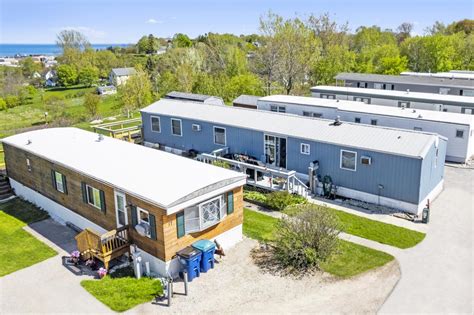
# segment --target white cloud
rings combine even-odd
[[[160,24],[164,22],[160,21],[159,21],[155,19],[151,18],[147,20],[146,23],[149,24]]]
[[[78,31],[82,33],[90,40],[101,39],[105,37],[106,36],[106,32],[89,27],[85,26],[68,26],[60,28],[60,30],[74,30]]]

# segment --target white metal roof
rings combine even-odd
[[[75,128],[50,128],[22,133],[3,139],[2,142],[19,148],[63,166],[91,177],[165,209],[169,214],[228,190],[245,184],[246,175],[162,151],[104,136],[102,141],[98,141],[98,135],[90,132]]]
[[[429,133],[411,131],[386,127],[356,124],[345,122],[338,126],[334,126],[332,120],[310,118],[294,115],[225,106],[203,105],[199,103],[162,99],[143,109],[142,112],[188,119],[198,121],[202,121],[254,130],[320,142],[393,154],[421,158],[425,156],[427,150],[439,136]]]
[[[406,71],[408,72],[402,72],[401,75],[404,76],[410,76],[429,77],[442,78],[453,79],[470,80],[474,80],[474,74],[469,72],[470,71],[461,71],[453,72],[455,71],[445,72],[432,73],[426,72],[412,72]]]
[[[373,104],[367,104],[357,101],[351,101],[327,99],[286,95],[273,95],[259,99],[262,101],[276,102],[281,103],[338,109],[340,111],[347,111],[372,114],[414,119],[466,125],[474,125],[474,115],[469,115],[457,113],[426,110],[409,108],[405,109],[397,107],[385,106]]]
[[[444,102],[464,104],[470,104],[474,107],[474,97],[466,96],[446,95],[442,94],[430,93],[413,92],[390,90],[373,89],[363,88],[348,87],[332,86],[316,86],[311,88],[311,91],[337,92],[341,92],[347,94],[363,94],[386,97],[390,98],[398,97],[414,99],[431,101],[435,103],[438,102]]]

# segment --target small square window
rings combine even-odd
[[[354,119],[355,123],[361,123],[361,118],[357,117]]]
[[[278,112],[278,106],[274,105],[271,105],[270,107],[270,111],[274,112]]]
[[[306,143],[301,143],[300,148],[300,153],[302,154],[309,155],[310,153],[310,145]]]
[[[422,128],[420,127],[414,127],[414,131],[422,131]]]
[[[60,192],[64,193],[65,191],[64,186],[64,182],[63,175],[60,173],[56,171],[54,171],[55,181],[56,185],[56,189]]]
[[[464,136],[464,131],[462,130],[456,130],[456,138],[463,138]]]
[[[26,158],[26,162],[28,171],[31,172],[32,170],[31,163],[29,158]]]
[[[377,125],[377,120],[375,119],[371,119],[371,125]]]
[[[352,171],[356,171],[356,169],[357,153],[352,151],[341,150],[340,163],[340,168],[343,169]]]

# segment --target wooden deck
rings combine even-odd
[[[108,269],[110,261],[121,256],[126,253],[130,253],[129,226],[124,226],[101,235],[91,229],[86,229],[80,233],[75,237],[78,249],[83,259],[89,259],[93,257],[98,259],[103,262],[106,269]]]

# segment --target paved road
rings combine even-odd
[[[379,312],[383,313],[473,313],[473,227],[474,195],[474,170],[446,167],[445,178],[445,188],[441,195],[433,202],[429,231],[424,241],[414,248],[399,252],[396,256],[401,266],[402,278]]]

